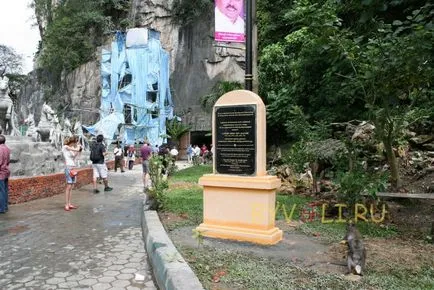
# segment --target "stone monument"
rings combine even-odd
[[[251,242],[266,245],[275,244],[282,240],[282,231],[275,226],[275,196],[276,190],[280,185],[280,181],[277,177],[267,175],[266,168],[266,116],[265,107],[260,97],[252,92],[244,90],[236,90],[223,95],[216,103],[213,109],[212,126],[213,145],[215,149],[215,157],[213,161],[213,174],[207,174],[200,178],[199,184],[203,186],[203,196],[204,200],[203,213],[204,222],[196,228],[204,236],[209,237]]]
[[[9,80],[6,76],[0,77],[0,122],[1,130],[4,135],[19,135],[13,123],[14,119],[14,109],[13,102],[9,95]]]
[[[53,121],[56,115],[52,108],[46,103],[44,103],[42,107],[40,120],[37,126],[38,137],[39,141],[46,142],[50,141],[50,134],[55,126],[54,127]]]

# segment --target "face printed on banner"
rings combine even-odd
[[[242,10],[243,6],[243,0],[216,0],[216,4],[218,9],[225,15],[233,22],[235,22],[240,14]]]

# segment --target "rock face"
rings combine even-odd
[[[214,17],[198,19],[196,23],[184,27],[174,24],[171,8],[173,1],[161,0],[152,1],[133,1],[132,18],[141,25],[161,32],[161,44],[170,53],[171,61],[171,82],[172,96],[175,106],[175,111],[182,116],[187,114],[191,116],[188,121],[192,126],[194,131],[206,131],[211,129],[211,117],[201,109],[199,101],[200,97],[210,93],[211,89],[218,81],[222,80],[243,82],[244,76],[244,50],[222,47],[215,47],[213,38],[214,30]]]
[[[101,85],[100,66],[99,61],[93,61],[82,65],[64,78],[64,81],[66,90],[61,98],[61,102],[65,104],[69,104],[70,108],[64,108],[71,113],[65,117],[72,118],[77,118],[83,124],[93,124],[98,120],[101,94]]]
[[[30,114],[34,114],[34,120],[36,124],[40,121],[41,111],[44,101],[44,91],[41,86],[38,82],[35,72],[31,72],[28,76],[28,80],[24,87],[21,89],[21,93],[18,99],[18,103],[16,107],[16,112],[18,116],[18,123],[22,124],[24,119],[26,119]]]
[[[211,116],[201,109],[199,100],[201,96],[209,94],[213,86],[219,81],[234,81],[243,82],[245,59],[243,45],[231,44],[231,48],[214,46],[214,17],[204,17],[185,27],[175,24],[172,15],[172,0],[134,0],[132,6],[130,17],[137,25],[157,30],[161,33],[161,43],[164,49],[169,52],[170,56],[171,87],[175,110],[178,116],[186,116],[194,131],[207,131],[211,129]],[[100,69],[99,56],[97,61],[92,61],[81,66],[71,73],[63,77],[62,92],[57,92],[59,102],[50,105],[58,112],[65,111],[65,117],[78,119],[83,124],[94,124],[99,118],[99,111],[101,92]],[[30,81],[22,93],[19,109],[19,119],[23,120],[30,113],[35,114],[35,122],[39,121],[41,107],[44,101],[44,90],[35,82],[36,76],[32,76]],[[100,51],[96,51],[96,55],[100,56]]]
[[[11,177],[24,176],[31,176],[45,174],[49,174],[62,171],[63,165],[63,158],[61,152],[53,148],[49,142],[33,142],[29,137],[7,137],[6,145],[11,149],[11,162],[10,167],[11,173]]]
[[[42,175],[62,172],[64,168],[64,159],[61,150],[55,148],[48,142],[34,142],[30,137],[18,136],[6,136],[6,145],[10,148],[11,152],[10,165],[11,177],[24,177]],[[89,158],[90,152],[84,150],[77,159],[77,165],[80,167],[87,165],[89,162]]]

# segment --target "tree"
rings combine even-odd
[[[434,5],[427,4],[413,11],[405,21],[395,20],[392,24],[378,23],[378,33],[372,35],[366,40],[359,37],[352,39],[335,39],[342,47],[346,58],[353,68],[353,73],[344,77],[349,81],[343,82],[344,86],[361,92],[370,114],[371,119],[376,126],[376,133],[379,139],[383,142],[391,173],[391,182],[393,189],[401,186],[398,165],[395,155],[394,148],[398,139],[402,137],[409,124],[427,116],[433,111],[423,105],[433,101],[432,81],[434,79],[433,58],[434,29],[431,18],[434,11]]]
[[[51,85],[56,89],[60,82],[61,74],[65,72],[69,72],[78,67],[82,64],[94,59],[96,48],[103,43],[107,34],[109,34],[116,30],[122,30],[130,23],[125,20],[129,7],[131,1],[123,0],[107,0],[89,1],[75,0],[63,1],[54,8],[50,6],[47,8],[46,0],[36,0],[35,9],[39,7],[44,11],[49,11],[49,15],[53,15],[52,21],[48,22],[44,34],[41,52],[41,67],[44,72],[40,75],[44,77],[41,81]]]
[[[235,90],[241,89],[243,88],[242,84],[237,82],[224,81],[220,81],[216,83],[212,89],[210,94],[200,97],[200,101],[202,108],[208,112],[211,112],[214,105],[221,96],[228,92]]]
[[[354,119],[369,119],[376,124],[376,136],[383,142],[391,172],[392,187],[398,187],[400,182],[394,149],[409,124],[421,118],[434,115],[432,108],[434,102],[432,86],[433,74],[433,6],[430,2],[421,0],[403,1],[389,1],[385,0],[373,1],[297,0],[292,2],[291,10],[285,12],[285,18],[291,25],[289,34],[278,42],[266,46],[262,51],[259,68],[260,72],[261,93],[267,101],[267,113],[268,123],[274,136],[282,136],[285,131],[288,135],[296,133],[294,126],[297,122],[292,113],[294,107],[299,107],[309,125],[319,121],[338,122]]]
[[[179,141],[183,135],[190,131],[190,126],[188,126],[175,118],[167,122],[166,127],[171,140],[177,144],[178,146]]]
[[[21,55],[20,55],[12,48],[5,45],[0,45],[0,77],[2,77],[7,74],[20,74],[22,70],[22,64],[23,60]]]

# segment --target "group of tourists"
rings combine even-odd
[[[136,153],[135,146],[133,145],[126,146],[126,148],[122,149],[122,146],[118,142],[113,153],[114,153],[115,159],[114,171],[117,172],[117,169],[120,168],[122,174],[123,173],[125,172],[124,168],[129,168],[127,169],[132,170],[135,162],[136,157]]]
[[[84,148],[80,145],[78,136],[71,136],[65,138],[62,149],[65,165],[64,173],[66,178],[65,199],[64,211],[69,211],[79,208],[71,202],[73,186],[77,181],[77,175],[78,159]],[[105,193],[114,189],[109,186],[108,177],[108,170],[105,159],[108,154],[103,135],[97,135],[95,143],[91,146],[90,159],[92,163],[93,177],[92,181],[93,185],[93,192],[96,194],[100,192],[98,188],[98,180],[102,180]],[[163,170],[163,174],[167,174],[168,163],[170,159],[175,161],[179,153],[175,146],[170,147],[166,144],[152,147],[149,142],[145,142],[141,147],[139,153],[142,162],[143,178],[143,182],[145,190],[150,186],[149,177],[149,160],[153,154],[163,156]],[[10,161],[10,150],[6,145],[6,139],[4,135],[0,135],[0,214],[8,212],[8,179],[10,175],[9,165]],[[132,170],[136,159],[136,151],[134,145],[128,146],[124,151],[118,142],[113,152],[115,159],[114,172],[119,168],[121,172],[125,172],[124,167]],[[197,156],[204,156],[208,150],[204,144],[203,150],[198,149]],[[189,156],[190,163],[192,158],[192,154],[187,154]]]
[[[188,163],[192,163],[196,165],[200,164],[204,164],[211,163],[214,153],[214,149],[211,143],[210,148],[210,149],[204,144],[200,147],[197,145],[192,146],[190,143],[187,148],[187,161]]]
[[[77,166],[77,158],[82,151],[82,147],[77,143],[79,139],[74,136],[65,139],[62,151],[65,161],[66,193],[65,198],[66,200],[64,210],[69,211],[78,207],[71,203],[71,193],[73,185],[76,183],[77,176],[77,172],[75,169]],[[104,139],[103,135],[98,135],[96,138],[96,143],[92,145],[90,155],[90,161],[92,162],[93,176],[93,192],[96,194],[100,192],[97,185],[99,179],[103,181],[105,192],[114,190],[108,184],[108,169],[105,160],[105,158],[108,153],[105,144],[103,143]],[[121,172],[125,172],[123,159],[124,153],[118,142],[113,152],[115,157],[115,162],[114,171],[116,172],[119,167]],[[126,151],[126,162],[125,166],[132,170],[135,160],[135,149],[133,145],[130,145]],[[144,176],[148,175],[149,169],[148,161],[149,157],[142,149],[141,151],[141,156],[143,160],[143,168]],[[146,182],[145,176],[143,181]]]

